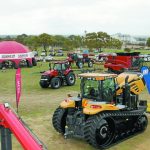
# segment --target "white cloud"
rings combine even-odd
[[[150,15],[150,0],[133,0],[135,1],[127,0],[73,0],[75,1],[67,0],[7,0],[1,0],[0,11],[0,34],[19,34],[23,33],[32,34],[39,34],[45,32],[52,34],[83,34],[86,29],[88,32],[99,31],[103,31],[107,32],[111,34],[118,32],[133,34],[144,35],[150,35],[149,31],[150,23],[149,19]]]

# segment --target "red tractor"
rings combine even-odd
[[[106,57],[104,67],[109,69],[108,70],[108,71],[116,73],[120,73],[125,71],[126,70],[131,70],[136,71],[140,70],[140,69],[143,64],[143,58],[140,56],[138,55],[141,53],[137,52],[132,52],[134,53],[116,53],[116,56],[110,55],[109,55]]]
[[[70,86],[74,85],[76,80],[75,75],[73,71],[68,63],[69,62],[63,61],[58,61],[53,64],[53,69],[51,69],[51,63],[50,66],[50,70],[46,71],[43,73],[42,73],[40,81],[40,86],[43,88],[48,88],[51,84],[51,88],[56,89],[58,89],[61,85],[68,84],[66,85]]]
[[[88,63],[88,67],[93,67],[93,61],[90,57],[89,59],[89,55],[87,54],[73,53],[68,53],[67,56],[68,56],[67,60],[71,66],[71,63],[76,63],[76,66],[81,69],[82,68],[83,68],[84,63]]]

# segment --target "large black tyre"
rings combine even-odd
[[[32,67],[33,66],[30,61],[26,60],[27,66],[28,67]]]
[[[93,62],[91,61],[88,62],[88,67],[92,68],[93,66]]]
[[[54,127],[56,131],[62,134],[66,133],[65,132],[66,120],[67,113],[67,109],[64,109],[59,107],[59,108],[56,109],[53,115],[52,120],[53,127]]]
[[[51,88],[56,89],[60,88],[61,84],[61,80],[57,77],[55,77],[51,79]]]
[[[19,68],[19,65],[14,62],[14,68],[17,69]]]
[[[77,67],[80,69],[84,68],[83,67],[83,62],[80,61],[76,63]]]
[[[68,86],[70,86],[74,85],[76,81],[75,74],[72,72],[70,72],[66,77],[66,82]]]
[[[143,115],[139,117],[137,122],[137,126],[140,131],[144,131],[147,127],[148,123],[148,119],[146,115]]]
[[[2,69],[2,63],[0,63],[0,69]]]
[[[111,144],[114,139],[115,135],[115,128],[114,121],[110,118],[101,118],[101,115],[96,115],[94,116],[90,116],[87,120],[85,124],[84,133],[85,139],[90,145],[94,146],[94,147],[99,149],[100,148],[106,148]]]
[[[39,82],[41,83],[39,83],[42,88],[48,88],[49,86],[49,82],[41,81]]]
[[[37,62],[34,57],[33,59],[32,57],[32,64],[33,66],[37,66]]]

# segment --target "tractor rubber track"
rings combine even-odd
[[[98,115],[91,116],[88,118],[85,124],[84,131],[84,137],[85,139],[88,143],[96,148],[101,149],[106,149],[128,138],[131,138],[131,136],[135,136],[136,134],[140,133],[146,129],[133,129],[130,131],[125,131],[124,133],[122,132],[119,136],[118,134],[114,127],[114,134],[112,134],[110,140],[109,140],[104,144],[99,145],[97,142],[96,137],[96,129],[97,124],[101,124],[102,123],[101,120],[108,118],[110,118],[115,119],[116,117],[120,118],[131,117],[136,117],[138,118],[144,115],[147,118],[145,114],[145,112],[137,110],[133,110],[135,111],[122,111],[116,112],[118,111],[109,112],[105,112],[97,114]]]

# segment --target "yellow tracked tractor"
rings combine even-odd
[[[63,134],[66,138],[73,137],[77,137],[85,139],[89,144],[97,148],[106,148],[112,144],[129,136],[146,129],[148,122],[148,120],[145,114],[147,106],[147,101],[139,100],[139,95],[143,90],[145,86],[145,82],[142,73],[123,73],[119,75],[112,74],[92,73],[84,73],[79,75],[81,82],[80,86],[81,92],[77,97],[72,97],[69,95],[65,100],[61,102],[60,106],[55,110],[52,121],[54,127],[59,133]]]

